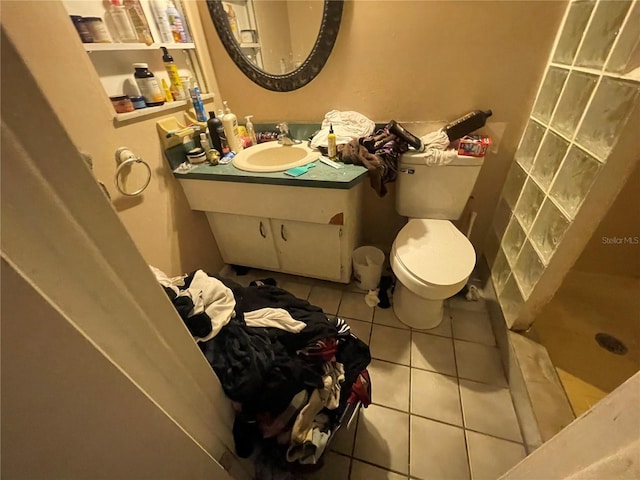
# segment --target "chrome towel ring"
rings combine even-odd
[[[127,147],[121,147],[116,151],[115,156],[118,166],[114,175],[114,181],[116,188],[122,195],[129,196],[136,196],[141,194],[146,189],[150,182],[151,178],[151,167],[140,157],[136,157]],[[120,185],[119,177],[121,172],[125,166],[131,166],[138,163],[140,163],[146,167],[148,176],[143,186],[133,192],[127,192],[124,187]]]

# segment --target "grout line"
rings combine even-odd
[[[458,394],[462,424],[464,441],[465,445],[465,450],[467,458],[468,478],[471,478],[471,468],[469,447],[465,430],[466,426],[466,421],[464,413],[460,384],[457,358],[455,344],[455,340],[453,337],[453,322],[452,324],[452,343],[454,362],[456,370],[456,381],[458,389]]]
[[[408,410],[408,435],[407,468],[408,476],[412,475],[411,474],[411,422],[412,400],[412,361],[413,339],[413,329],[410,329],[409,346],[409,397],[408,401],[409,405]]]
[[[410,475],[410,474],[403,473],[397,470],[394,470],[371,462],[371,461],[360,459],[361,458],[352,457],[352,460],[355,460],[388,472],[391,472],[407,478],[408,479]]]

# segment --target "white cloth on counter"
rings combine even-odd
[[[164,287],[169,288],[173,291],[177,296],[180,292],[178,287],[184,286],[184,280],[185,276],[169,277],[161,270],[153,266],[149,265],[149,267],[153,273],[158,283]]]
[[[370,135],[374,132],[375,126],[374,122],[358,112],[350,111],[342,112],[335,110],[327,112],[322,123],[322,128],[313,138],[311,142],[311,147],[316,148],[320,146],[327,147],[329,130],[332,124],[334,132],[336,136],[336,144],[346,144],[354,138],[358,138]]]
[[[248,327],[273,327],[293,333],[298,333],[306,327],[306,323],[295,320],[286,310],[279,308],[274,308],[268,307],[249,312],[244,313],[244,318],[245,322]]]
[[[209,276],[200,269],[194,275],[189,288],[180,293],[188,292],[194,304],[194,310],[190,316],[194,315],[203,311],[210,317],[212,325],[212,332],[205,337],[201,338],[195,337],[196,341],[204,342],[214,338],[217,334],[231,319],[235,314],[234,310],[236,305],[235,299],[232,291],[219,280]]]

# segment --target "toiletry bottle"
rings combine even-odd
[[[174,100],[172,93],[165,79],[161,79],[161,85],[164,93],[165,99],[166,102],[170,102]]]
[[[147,45],[151,45],[153,42],[153,38],[143,10],[139,0],[124,0],[124,6],[128,13],[134,28],[137,35],[138,41]]]
[[[234,10],[232,5],[225,4],[225,10],[230,29],[236,42],[239,44],[241,43],[241,39],[239,30],[237,22],[237,18]]]
[[[160,41],[163,43],[174,43],[174,41],[166,10],[167,10],[167,5],[165,0],[151,0],[151,5],[155,18],[156,25],[160,36]]]
[[[239,137],[237,117],[232,113],[226,101],[223,102],[225,109],[225,113],[223,117],[222,116],[222,121],[229,146],[231,150],[237,153],[243,149],[241,141]]]
[[[448,137],[450,142],[458,139],[484,126],[487,120],[492,114],[492,110],[481,111],[483,110],[475,110],[446,125],[444,130]]]
[[[121,0],[111,0],[109,12],[117,33],[120,42],[127,43],[137,42],[138,40],[136,33],[128,13]]]
[[[330,124],[330,129],[327,140],[328,142],[328,155],[331,160],[335,160],[337,157],[337,153],[336,136],[333,130],[332,124]]]
[[[134,76],[137,85],[148,107],[163,105],[164,101],[164,95],[160,86],[160,85],[154,75],[148,69],[148,63],[135,63],[133,66],[135,70]]]
[[[389,132],[404,140],[405,141],[416,150],[420,152],[424,151],[425,148],[421,139],[414,135],[394,120],[389,121]]]
[[[251,145],[255,145],[257,144],[257,140],[256,135],[253,124],[250,119],[254,116],[250,115],[245,117],[246,121],[246,125],[245,125],[247,132],[248,137],[251,143]]]
[[[216,117],[215,112],[211,111],[209,113],[210,117],[207,122],[207,126],[211,142],[211,146],[215,149],[222,155],[223,155],[229,151],[227,144],[223,125],[220,119]]]
[[[200,133],[200,143],[201,147],[204,151],[208,161],[212,162],[214,157],[218,155],[213,155],[213,151],[205,133]]]
[[[167,15],[174,41],[177,43],[187,43],[187,38],[183,19],[176,7],[173,0],[168,0],[166,12],[167,12]]]
[[[194,108],[196,115],[197,120],[200,122],[206,122],[207,120],[203,102],[201,97],[199,88],[196,82],[192,80],[192,85],[189,90],[191,98]]]
[[[173,58],[169,53],[167,47],[161,47],[163,54],[162,58],[164,63],[165,69],[168,75],[170,83],[170,87],[172,95],[175,100],[185,100],[184,92],[184,88],[181,81],[178,70]]]

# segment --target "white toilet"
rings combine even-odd
[[[399,172],[396,187],[396,210],[401,215],[409,217],[409,221],[398,234],[393,244],[390,257],[392,269],[398,280],[393,294],[393,308],[398,319],[413,329],[429,329],[437,327],[443,319],[443,301],[454,295],[464,287],[475,265],[476,255],[471,243],[450,221],[460,217],[478,176],[484,159],[471,157],[459,157],[449,164],[442,166],[426,166],[423,154],[412,151],[402,155],[399,162]]]

